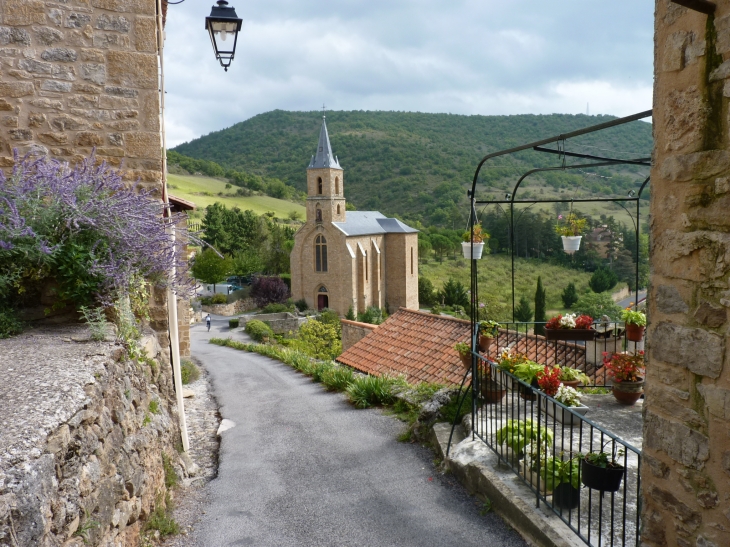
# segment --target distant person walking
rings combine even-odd
[[[206,323],[208,332],[210,331],[211,323],[211,318],[209,313],[206,318]]]

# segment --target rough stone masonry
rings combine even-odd
[[[657,0],[655,26],[655,75],[653,123],[655,144],[651,182],[651,273],[649,307],[648,357],[642,474],[642,546],[718,547],[730,545],[730,368],[728,362],[728,308],[730,304],[730,144],[729,126],[730,74],[730,0],[717,0],[714,14],[701,13],[666,0]]]

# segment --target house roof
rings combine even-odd
[[[174,196],[168,193],[168,200],[173,209],[177,211],[191,210],[195,210],[196,206],[194,202],[189,201],[179,197]]]
[[[338,361],[363,372],[375,375],[405,375],[409,383],[427,382],[445,384],[460,384],[466,372],[458,354],[453,348],[456,343],[469,341],[470,325],[468,321],[401,308],[376,329],[351,347],[338,357]]]
[[[318,146],[316,155],[312,156],[308,169],[327,168],[333,168],[342,169],[337,158],[333,155],[326,125],[325,117],[324,115],[320,132]]]
[[[386,217],[381,213],[377,211],[347,211],[345,222],[333,222],[332,224],[348,236],[354,236],[389,233],[417,233],[417,230],[408,226],[402,222],[396,219]]]

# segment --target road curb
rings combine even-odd
[[[464,485],[470,493],[490,500],[494,511],[498,514],[530,544],[537,547],[586,547],[584,543],[575,534],[558,516],[546,512],[535,506],[535,495],[512,473],[497,471],[497,456],[484,443],[467,438],[459,431],[455,432],[449,457],[445,456],[452,424],[447,423],[436,423],[431,430],[431,441],[438,454],[456,479]]]

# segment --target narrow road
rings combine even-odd
[[[400,443],[396,439],[404,424],[376,409],[358,410],[350,406],[342,394],[327,393],[322,387],[284,364],[265,357],[208,344],[209,336],[228,336],[226,323],[215,317],[210,334],[202,324],[191,328],[192,354],[202,361],[211,375],[222,417],[237,424],[222,434],[218,477],[209,484],[211,502],[189,538],[189,545],[199,547],[255,546],[259,547],[362,546],[434,547],[439,546],[526,546],[525,542],[493,513],[480,515],[481,505],[448,475],[440,475],[432,465],[433,452],[416,445]]]

